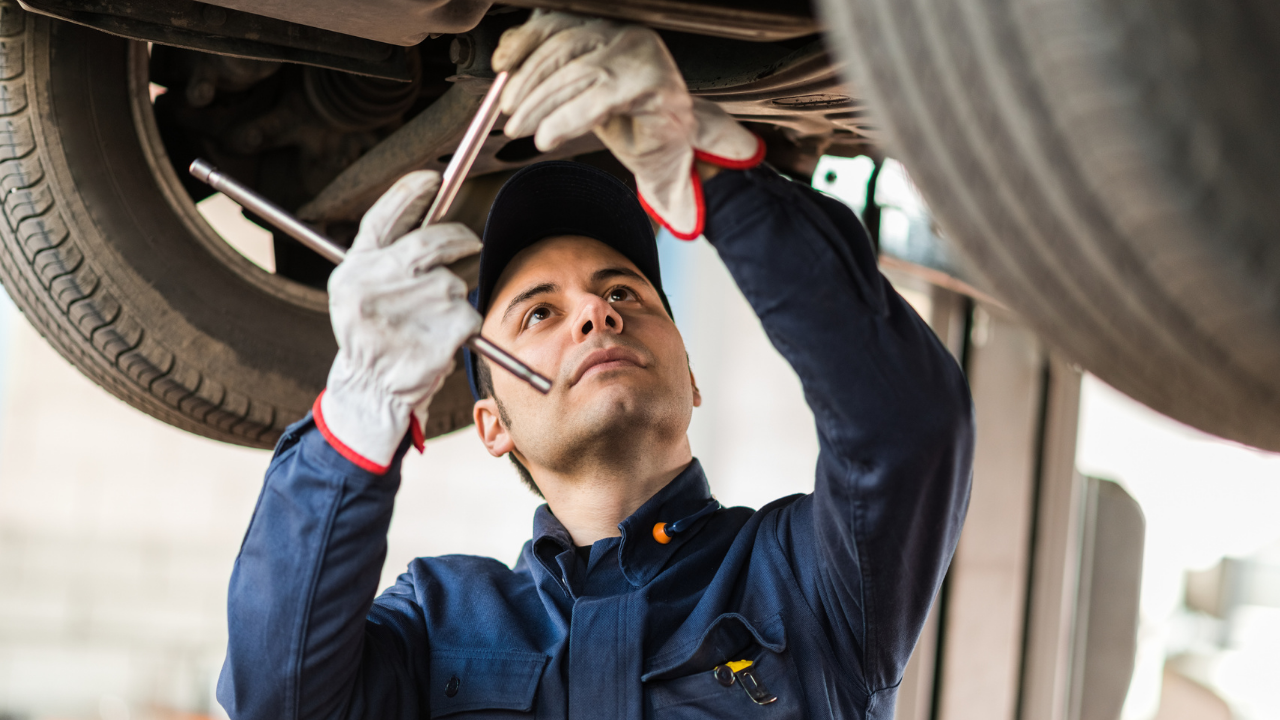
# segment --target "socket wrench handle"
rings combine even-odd
[[[336,264],[345,258],[347,250],[343,247],[300,221],[294,216],[246,186],[220,172],[210,163],[202,159],[195,159],[189,169],[193,176],[258,215],[300,242]],[[549,393],[552,382],[506,351],[477,333],[467,340],[467,344],[471,349],[511,372],[543,394]]]
[[[192,176],[233,200],[244,208],[253,212],[336,265],[342,262],[347,252],[345,248],[310,227],[285,210],[246,186],[224,174],[204,159],[196,159],[190,164],[189,171]]]
[[[496,75],[481,104],[443,172],[441,187],[422,222],[424,226],[440,221],[446,214],[490,133],[500,114],[499,100],[509,78],[509,72],[504,71]]]

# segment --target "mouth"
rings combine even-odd
[[[607,348],[596,350],[588,354],[578,366],[570,382],[570,386],[578,384],[583,378],[589,375],[614,369],[629,367],[646,368],[642,357],[638,353],[623,346],[614,346]]]

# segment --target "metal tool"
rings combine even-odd
[[[509,78],[509,72],[503,71],[496,75],[481,104],[447,165],[442,177],[441,187],[423,220],[424,225],[438,222],[447,212],[500,114],[499,99]]]
[[[346,257],[346,249],[300,221],[294,216],[252,190],[217,170],[213,165],[202,159],[195,159],[189,169],[192,175],[251,211],[337,265]],[[444,172],[441,187],[423,221],[424,225],[436,222],[445,215],[498,116],[498,100],[508,76],[505,72],[497,76]],[[466,341],[470,348],[507,370],[544,394],[549,392],[552,386],[551,381],[481,335],[477,334]]]

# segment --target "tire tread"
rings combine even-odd
[[[4,222],[0,230],[0,277],[6,290],[30,322],[57,351],[104,389],[163,421],[189,431],[223,441],[258,447],[271,447],[282,430],[278,409],[230,390],[179,359],[178,355],[150,336],[115,292],[106,287],[62,216],[55,186],[46,174],[32,125],[32,108],[26,84],[27,50],[34,23],[15,2],[0,2],[0,190],[3,194],[0,209]]]
[[[1256,241],[1280,233],[1277,217],[1237,199],[1275,184],[1276,171],[1247,178],[1243,162],[1213,164],[1192,140],[1208,116],[1251,128],[1260,154],[1275,146],[1274,115],[1258,108],[1218,112],[1217,106],[1195,108],[1173,67],[1150,59],[1163,53],[1150,39],[1168,37],[1189,3],[1103,0],[823,0],[822,10],[859,88],[870,96],[894,155],[904,159],[947,231],[1000,296],[1052,343],[1109,383],[1160,411],[1208,431],[1263,448],[1280,450],[1280,378],[1273,370],[1280,358],[1280,254],[1275,244]],[[1205,55],[1242,30],[1236,25],[1220,37],[1190,43]]]

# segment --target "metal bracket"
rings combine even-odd
[[[745,40],[758,41],[786,40],[818,33],[821,29],[808,3],[776,3],[782,10],[743,7],[744,3],[710,3],[685,0],[630,0],[624,3],[613,0],[507,0],[507,4],[522,7],[558,10],[645,24],[655,28]]]
[[[27,10],[131,39],[238,57],[309,65],[386,79],[408,81],[412,78],[406,48],[190,0],[18,0]]]

